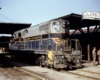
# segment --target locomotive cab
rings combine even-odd
[[[56,41],[57,45],[56,43],[56,52],[53,53],[55,53],[53,57],[54,57],[54,65],[53,63],[54,67],[59,68],[68,68],[77,67],[81,67],[81,61],[80,63],[81,59],[81,55],[82,55],[81,51],[82,53],[80,43],[78,39],[69,39],[65,41],[65,44],[61,44],[63,43],[59,40],[59,45]]]
[[[67,61],[70,63],[72,63],[71,66],[73,65],[73,67],[81,67],[82,65],[81,66],[82,54],[82,50],[80,45],[80,41],[77,39],[72,39],[69,41],[69,45],[67,46],[65,45],[64,53],[66,54]],[[68,48],[69,47],[71,48]]]

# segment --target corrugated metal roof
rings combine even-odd
[[[12,23],[4,22],[0,22],[0,34],[13,34],[15,31],[26,28],[32,25],[30,24],[32,23]]]

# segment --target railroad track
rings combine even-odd
[[[79,71],[91,73],[100,75],[100,73],[96,72],[94,72],[87,70],[80,70],[79,68]]]
[[[81,77],[79,78],[83,77],[88,79],[89,80],[100,80],[100,76],[99,78],[100,73],[90,71],[78,69],[76,70],[70,70],[68,71],[62,70],[59,72],[66,73],[67,76],[67,74],[79,76]],[[37,77],[41,80],[47,80],[47,79],[38,75],[37,75],[34,73],[27,70],[25,70],[21,68],[14,66],[14,68],[24,72],[33,76]],[[52,68],[52,70],[53,70],[53,69]]]
[[[78,69],[74,70],[70,70],[66,71],[67,70],[61,70],[60,72],[73,75],[80,76],[86,78],[88,78],[90,80],[100,80],[100,73],[96,72],[94,72],[87,70]],[[54,70],[52,67],[51,70]],[[55,71],[57,71],[56,68]],[[47,68],[47,67],[46,66],[46,68]],[[82,73],[83,73],[83,74],[82,75]]]
[[[2,59],[2,61],[0,58],[0,62],[3,62],[7,67],[7,65],[11,67],[13,67],[14,70],[18,70],[29,75],[33,76],[37,78],[37,80],[49,80],[44,77],[38,75],[32,72],[18,67],[13,65],[13,64],[10,63]],[[8,70],[7,72],[11,74],[10,75],[11,75],[13,76],[9,76],[9,74],[8,74],[2,73],[5,75],[9,77],[15,78],[12,80],[25,80],[20,78],[21,77],[16,77],[14,73],[12,73]],[[7,69],[6,70],[2,68],[0,68],[0,71],[6,72]]]
[[[44,77],[38,75],[32,72],[18,67],[14,66],[14,68],[19,70],[23,72],[36,77],[40,79],[41,80],[49,80]]]
[[[65,73],[67,75],[67,74],[70,74],[70,75],[76,75],[76,76],[80,76],[80,77],[88,78],[89,80],[100,80],[100,77],[99,76],[100,76],[100,73],[89,71],[88,70],[81,70],[81,69],[77,69],[77,70],[69,70],[69,71],[66,71],[66,70],[60,70],[60,72]],[[91,73],[92,75],[87,75]],[[51,70],[54,70],[52,67]],[[55,71],[59,71],[55,69]],[[84,74],[80,74],[80,73],[84,73]],[[98,75],[96,76],[96,75]],[[47,67],[46,67],[47,68]],[[98,77],[97,77],[98,76]]]
[[[25,80],[23,79],[22,79],[14,74],[14,73],[11,72],[6,69],[7,70],[0,68],[0,72],[2,72],[2,74],[9,78],[10,78],[14,80]]]
[[[87,78],[90,80],[100,80],[100,76],[99,78],[100,74],[100,73],[92,72],[93,71],[81,70],[70,71],[66,71],[62,70],[63,73],[66,73],[75,75]],[[91,74],[91,75],[90,76],[90,74]]]

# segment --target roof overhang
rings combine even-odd
[[[0,22],[0,34],[13,34],[15,31],[26,28],[31,26],[31,23],[10,23],[4,22]]]
[[[9,39],[13,37],[3,36],[1,36],[0,38],[0,42],[3,42],[11,40]]]
[[[71,14],[57,18],[58,19],[68,20],[70,25],[70,29],[77,29],[90,26],[99,25],[100,25],[100,21],[98,20],[90,20],[86,19],[88,20],[84,20],[83,21],[82,16],[83,15],[72,13]]]

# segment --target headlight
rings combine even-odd
[[[64,58],[64,56],[61,57]]]

